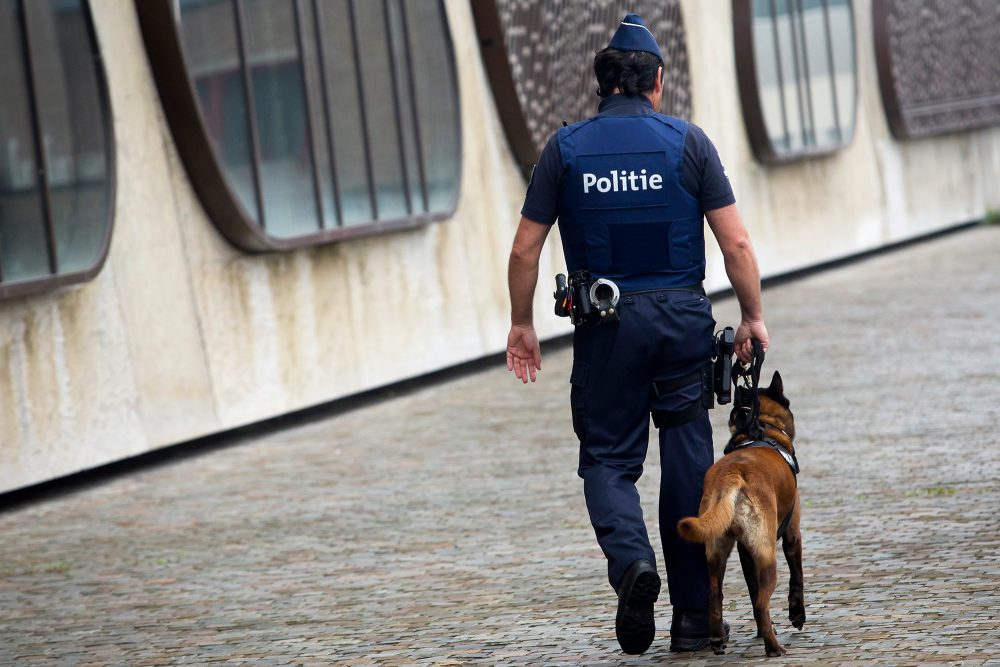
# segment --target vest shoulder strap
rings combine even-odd
[[[589,118],[588,118],[560,128],[557,131],[557,140],[561,142],[584,127],[597,120],[600,116],[594,116]]]
[[[649,116],[664,125],[683,135],[687,133],[690,123],[682,119],[659,113],[654,113]]]

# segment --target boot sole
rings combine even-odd
[[[659,577],[653,572],[644,572],[636,578],[626,599],[619,604],[616,620],[616,635],[623,652],[634,655],[642,654],[649,648],[655,636],[654,604],[658,597],[661,583]]]
[[[697,652],[709,646],[710,642],[707,638],[705,639],[679,640],[675,642],[672,641],[669,648],[673,652]]]

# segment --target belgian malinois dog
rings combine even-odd
[[[738,545],[742,568],[748,587],[759,637],[763,637],[767,656],[781,656],[787,652],[775,636],[768,603],[777,583],[776,536],[781,539],[790,574],[789,620],[799,630],[805,623],[799,499],[795,471],[793,467],[795,426],[779,373],[775,372],[769,387],[759,390],[761,440],[750,447],[739,448],[752,440],[745,429],[739,430],[730,417],[731,437],[727,451],[707,472],[698,517],[683,518],[678,524],[678,532],[686,540],[705,544],[710,586],[709,617],[710,642],[716,654],[724,653],[725,639],[722,623],[722,586],[727,560],[734,545]],[[773,444],[782,446],[790,456],[786,459]],[[772,442],[760,447],[766,439]]]

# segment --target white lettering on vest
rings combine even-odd
[[[609,176],[598,177],[595,173],[586,172],[582,174],[584,194],[588,194],[594,186],[600,193],[615,192],[642,191],[650,189],[659,190],[663,188],[663,177],[659,174],[651,174],[647,176],[646,169],[641,169],[638,174],[634,171],[622,170],[618,171],[612,170]]]

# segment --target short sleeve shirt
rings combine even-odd
[[[685,139],[682,169],[682,183],[684,188],[699,201],[703,212],[718,209],[735,203],[734,193],[716,148],[701,128],[689,122]],[[533,171],[521,213],[526,218],[544,224],[554,224],[558,217],[558,202],[563,171],[562,156],[555,133],[544,148],[538,162]],[[611,95],[600,104],[602,113],[606,112],[606,105],[609,101],[618,103],[610,105],[610,110],[617,108],[626,110],[644,102],[650,110],[651,106],[645,98],[626,98],[622,95]]]

